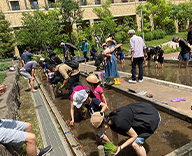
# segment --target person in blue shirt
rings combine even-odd
[[[88,49],[88,43],[86,41],[88,40],[84,39],[82,40],[83,42],[81,46],[82,51],[83,49],[84,57],[88,63],[89,58],[87,57]]]
[[[31,53],[31,48],[29,47],[26,48],[25,57],[25,64],[31,61],[33,59],[31,58],[35,56],[36,57],[43,57],[40,55],[35,55]]]
[[[22,67],[25,66],[25,54],[26,50],[24,50],[23,54],[21,56],[21,63]]]

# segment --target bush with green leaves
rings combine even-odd
[[[5,59],[0,59],[0,62],[5,62],[12,61],[14,59],[12,58],[7,58]]]
[[[10,64],[0,64],[0,71],[4,71],[9,69],[7,68],[13,65]]]
[[[7,74],[5,73],[1,73],[0,71],[0,85],[2,83],[7,76]]]

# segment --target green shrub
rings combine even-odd
[[[0,62],[5,62],[12,61],[14,59],[12,58],[7,58],[5,59],[0,59]]]
[[[10,64],[0,64],[0,71],[4,71],[8,69],[8,67],[13,66]]]
[[[145,32],[144,38],[146,41],[150,41],[153,40],[153,33],[151,32],[147,32],[146,34]]]
[[[6,73],[0,73],[0,84],[3,82],[7,75]]]

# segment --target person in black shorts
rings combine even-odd
[[[156,52],[156,48],[154,47],[151,46],[147,47],[145,55],[146,61],[145,62],[145,66],[148,66],[146,65],[150,66],[150,61],[154,54],[155,56],[154,57],[154,61],[158,63],[157,61]]]
[[[158,63],[162,64],[161,65],[162,70],[163,68],[164,54],[164,51],[158,46],[156,46],[156,50],[158,55],[158,61],[157,59]]]

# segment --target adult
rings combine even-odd
[[[31,87],[31,91],[33,92],[37,92],[38,91],[34,89],[34,83],[35,77],[34,79],[35,70],[37,66],[39,67],[43,65],[43,62],[41,61],[31,61],[27,63],[26,63],[24,67],[20,69],[20,73],[25,79],[29,79],[29,82]]]
[[[92,45],[92,47],[90,51],[90,53],[93,58],[93,60],[95,60],[98,54],[96,48],[95,50],[94,45]]]
[[[136,152],[138,156],[146,156],[146,152],[145,149],[142,144],[143,144],[145,140],[153,134],[158,127],[161,121],[161,118],[159,112],[150,104],[143,102],[136,102],[138,103],[133,103],[117,109],[108,114],[97,112],[92,115],[91,120],[92,125],[96,128],[100,128],[101,127],[106,128],[110,127],[113,133],[113,138],[117,139],[116,145],[118,142],[118,134],[129,137],[127,141],[125,141],[122,145],[118,147],[116,154],[116,155],[123,149],[129,145],[132,144],[132,146]]]
[[[80,116],[82,113],[81,107],[79,107],[77,106],[76,108],[77,103],[73,103],[73,97],[76,91],[77,92],[82,90],[86,90],[88,93],[89,94],[91,93],[90,88],[88,86],[82,85],[76,85],[73,89],[73,91],[70,97],[70,104],[71,106],[70,110],[71,118],[70,125],[73,126],[74,126],[74,110],[76,109],[77,112]],[[94,93],[91,94],[92,96],[93,94]]]
[[[189,43],[184,39],[183,38],[173,37],[172,41],[178,43],[179,43],[179,47],[181,47],[181,49],[180,53],[178,57],[179,61],[178,66],[180,68],[182,64],[182,60],[186,61],[185,62],[185,68],[189,67],[188,66],[188,64],[190,57],[190,53],[192,53],[192,49]]]
[[[104,67],[104,56],[102,54],[102,50],[101,52],[97,57],[95,61],[95,64],[94,64],[97,68],[97,70],[102,69],[104,69],[101,67]],[[105,42],[102,46],[103,51],[105,46],[106,48],[107,46]]]
[[[64,42],[60,42],[62,43],[59,45],[61,45],[63,49],[63,53],[65,60],[68,60],[68,54],[67,47],[66,47]]]
[[[36,145],[36,137],[33,133],[31,124],[25,122],[8,119],[0,119],[0,143],[9,145],[17,147],[21,147],[25,142],[26,146],[26,152],[28,156],[42,156],[48,153],[52,150],[52,146],[49,146],[43,149],[38,149]],[[7,86],[5,85],[1,85],[0,88],[0,96],[4,93],[5,93]]]
[[[33,56],[38,57],[43,57],[40,55],[35,55],[31,53],[31,48],[29,47],[26,48],[25,57],[25,64],[32,60],[32,57],[35,57]]]
[[[135,35],[135,30],[131,29],[128,33],[130,38],[131,52],[132,71],[132,79],[128,81],[131,83],[136,83],[136,66],[138,63],[139,71],[138,80],[139,82],[143,82],[143,65],[144,55],[143,50],[144,50],[146,54],[146,47],[144,42],[142,38],[138,36]]]
[[[116,36],[114,32],[111,32],[109,36],[109,38],[113,40],[112,44],[115,45],[117,44],[115,40],[114,41],[115,36]]]
[[[158,62],[157,61],[157,55],[156,48],[151,46],[150,46],[146,48],[145,58],[146,58],[145,62],[145,66],[148,66],[146,65],[150,66],[150,61],[152,58],[154,56],[155,67]]]
[[[187,37],[187,40],[190,45],[192,45],[192,25],[190,25],[189,28],[190,32],[189,30]]]
[[[82,43],[81,47],[83,51],[84,57],[88,63],[89,58],[87,57],[88,49],[88,44],[86,39],[81,40],[84,42]]]
[[[50,64],[54,64],[57,65],[63,63],[60,59],[59,57],[55,56],[57,54],[55,53],[51,50],[50,49],[48,57],[51,59],[49,60]]]
[[[25,54],[26,50],[24,50],[23,54],[21,56],[21,62],[22,68],[25,64]]]
[[[112,55],[112,62],[109,57],[108,59],[107,57],[107,64],[105,64],[105,79],[106,79],[110,76],[114,77],[115,81],[115,84],[122,84],[119,81],[120,76],[119,75],[117,68],[116,59],[114,52],[115,48],[114,44],[112,44],[113,40],[111,38],[107,38],[106,40],[107,48],[108,46],[108,50],[109,51],[105,52]]]
[[[76,58],[74,50],[74,48],[73,48],[69,45],[66,47],[68,48],[68,52],[70,55],[71,60],[75,60]]]
[[[59,64],[61,65],[53,66],[52,67],[52,71],[56,72],[59,71],[62,76],[64,80],[62,86],[58,89],[62,89],[64,88],[68,89],[70,95],[71,95],[73,90],[72,89],[73,85],[77,82],[79,82],[79,75],[80,77],[79,67],[78,69],[74,69],[68,65],[66,64]]]
[[[163,68],[164,54],[164,51],[158,46],[156,46],[156,50],[158,55],[158,63],[162,64],[161,65],[162,70]]]

